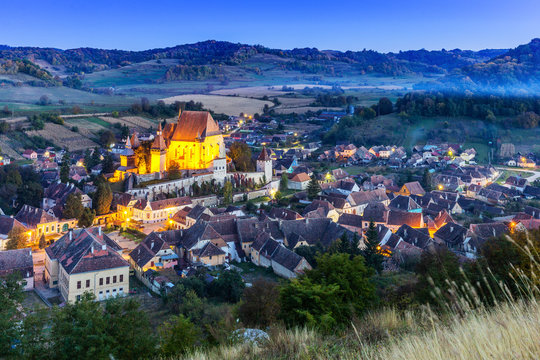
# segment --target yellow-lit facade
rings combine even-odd
[[[211,168],[215,159],[225,157],[225,150],[223,138],[218,125],[209,113],[204,111],[186,111],[180,112],[176,123],[167,124],[163,130],[160,124],[156,135],[149,148],[140,144],[136,133],[127,141],[125,150],[120,157],[121,166],[115,174],[115,179],[122,179],[128,171],[139,174],[156,173],[162,173],[173,167],[180,170],[198,170]]]

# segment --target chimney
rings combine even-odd
[[[103,250],[107,250],[107,245],[106,244],[102,244],[101,249]]]
[[[73,238],[73,229],[69,229],[69,240],[71,241]]]
[[[154,241],[152,241],[151,244],[150,248],[153,249],[154,245]]]
[[[101,224],[98,228],[98,235],[101,236],[102,234]]]
[[[450,228],[450,232],[453,232],[454,228],[452,225]]]
[[[92,243],[90,250],[93,255],[94,252],[94,247]]]

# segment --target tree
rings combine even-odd
[[[362,112],[362,117],[367,120],[375,118],[377,115],[376,111],[371,108],[364,108]]]
[[[62,163],[60,169],[60,178],[62,183],[66,183],[66,185],[69,181],[70,163],[70,154],[67,152],[63,155],[62,159]]]
[[[20,249],[28,247],[28,236],[23,228],[19,226],[13,228],[8,234],[8,240],[6,244],[6,249],[9,250]]]
[[[133,359],[140,358],[143,353],[145,357],[151,358],[155,350],[155,339],[153,332],[147,313],[141,309],[138,301],[132,298],[126,299],[117,299],[110,300],[105,303],[104,318],[107,325],[107,336],[112,339],[112,354],[116,354],[116,358],[121,359]]]
[[[313,283],[330,285],[331,284],[338,284],[343,303],[350,304],[354,307],[355,312],[359,315],[365,311],[376,302],[375,287],[371,280],[374,273],[373,269],[366,266],[363,256],[355,256],[351,258],[348,254],[331,254],[327,253],[317,257],[317,268],[307,271],[306,276],[310,278]]]
[[[370,279],[374,271],[365,266],[362,256],[357,256],[352,259],[346,254],[326,254],[317,258],[317,268],[309,271],[304,275],[283,286],[280,292],[280,316],[288,326],[300,326],[315,327],[327,332],[335,331],[337,327],[349,325],[353,313],[360,314],[373,305],[376,300],[375,288]]]
[[[313,283],[308,277],[302,277],[298,279],[294,279],[289,283],[281,287],[280,294],[280,311],[279,315],[288,327],[300,326],[314,328],[329,332],[333,329],[336,329],[338,323],[344,323],[351,315],[350,309],[342,303],[339,294],[339,286],[335,284],[330,285]]]
[[[102,165],[102,173],[105,174],[113,173],[114,171],[114,162],[112,156],[108,153],[107,153],[103,160]]]
[[[458,257],[452,252],[445,248],[438,248],[434,251],[423,251],[420,261],[417,265],[415,271],[418,276],[417,288],[415,292],[417,299],[421,302],[430,302],[434,304],[440,304],[445,298],[451,296],[448,292],[452,282],[462,282],[464,279],[460,272],[460,267]],[[440,292],[443,296],[436,295],[435,291]]]
[[[82,202],[82,197],[80,193],[71,193],[67,198],[64,208],[63,214],[63,218],[68,219],[80,219],[84,208]]]
[[[259,277],[249,288],[245,288],[242,297],[242,302],[238,310],[240,319],[245,326],[266,328],[276,322],[279,311],[279,288],[277,283]]]
[[[115,143],[116,142],[116,138],[114,134],[111,130],[105,130],[101,132],[100,136],[99,141],[102,146],[106,148],[110,147],[110,145]]]
[[[307,188],[308,198],[311,200],[315,199],[319,194],[321,192],[321,188],[319,184],[315,174],[313,174]]]
[[[51,321],[51,333],[50,337],[51,351],[55,359],[104,359],[108,358],[125,359],[139,358],[142,354],[152,357],[154,350],[154,341],[149,321],[144,312],[139,309],[139,304],[133,300],[117,299],[109,300],[103,308],[99,302],[95,301],[94,296],[89,293],[85,293],[80,300],[75,303],[67,303],[64,308],[55,309]]]
[[[253,166],[251,149],[246,143],[242,142],[236,141],[229,147],[229,156],[234,163],[236,170],[241,171],[254,171],[254,166]]]
[[[43,249],[45,248],[47,244],[46,243],[45,235],[43,233],[39,239],[39,244],[38,242],[39,249]]]
[[[232,202],[232,184],[230,181],[226,181],[224,185],[223,191],[224,203],[225,204],[231,204]]]
[[[286,173],[283,173],[281,177],[280,184],[280,190],[282,191],[286,191],[288,188],[288,177]]]
[[[25,297],[22,286],[21,279],[19,274],[13,273],[11,275],[0,277],[0,329],[3,329],[0,332],[0,354],[7,355],[11,354],[15,350],[13,345],[14,345],[20,337],[18,320],[21,318],[23,309],[20,305]]]
[[[46,95],[42,95],[39,100],[38,103],[40,105],[44,106],[50,104],[51,101],[50,100],[48,96]]]
[[[199,332],[195,325],[183,316],[174,316],[160,327],[158,331],[161,339],[161,345],[160,347],[162,356],[167,357],[174,357],[175,355],[182,354],[193,348],[199,335]]]
[[[329,253],[335,253],[350,254],[351,259],[356,256],[361,254],[361,250],[359,248],[359,241],[358,234],[354,233],[353,239],[349,240],[348,234],[344,232],[340,239],[338,239],[332,244],[328,250]]]
[[[218,298],[226,302],[235,303],[239,301],[242,295],[242,293],[245,287],[244,281],[238,272],[233,270],[228,271],[224,271],[220,274],[218,278],[211,283],[209,289],[209,294],[214,297]]]
[[[105,180],[99,182],[96,192],[93,199],[93,204],[97,215],[103,215],[109,213],[111,204],[112,203],[113,195],[110,187],[107,181]]]
[[[422,185],[424,189],[426,192],[430,192],[432,189],[432,175],[430,171],[426,168],[423,174],[422,183]]]
[[[38,182],[30,181],[25,183],[17,189],[17,200],[20,205],[27,204],[35,207],[39,207],[41,203],[43,196],[43,187]]]
[[[389,114],[393,112],[393,105],[391,101],[391,100],[386,97],[382,97],[384,98],[380,98],[378,104],[378,111],[379,115],[384,115]]]
[[[381,253],[378,238],[378,233],[372,220],[366,233],[366,239],[365,243],[366,247],[362,252],[362,254],[366,261],[366,265],[372,268],[379,273],[382,271],[382,265],[384,257]]]
[[[96,214],[94,210],[88,208],[84,208],[80,218],[79,219],[78,223],[78,227],[88,227],[92,226]]]

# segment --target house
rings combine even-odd
[[[283,208],[272,207],[268,213],[268,217],[272,219],[283,220],[298,220],[303,218],[300,214],[294,211],[289,209]]]
[[[146,279],[143,274],[149,269],[156,270],[174,267],[178,262],[178,255],[173,250],[173,246],[169,245],[162,237],[161,233],[152,232],[136,247],[129,253],[129,263],[134,270],[137,278],[150,287],[150,284],[146,284]]]
[[[509,233],[509,228],[505,223],[501,222],[495,222],[491,223],[473,224],[469,225],[469,230],[472,234],[481,239],[485,241],[491,238],[499,237],[500,236]]]
[[[464,244],[468,234],[468,229],[458,224],[454,223],[447,223],[436,231],[434,235],[434,239],[439,241],[445,244],[450,249],[460,251],[464,251]]]
[[[72,183],[70,184],[66,184],[59,182],[52,184],[44,191],[42,202],[42,208],[45,210],[54,209],[57,205],[62,210],[68,197],[68,196],[72,194],[81,196],[81,201],[84,207],[92,208],[92,199],[86,194],[85,194]]]
[[[37,240],[43,235],[48,236],[64,232],[71,228],[75,227],[77,221],[76,219],[72,219],[61,221],[53,214],[40,208],[36,208],[29,205],[24,205],[18,213],[16,214],[15,219],[21,223],[31,232],[30,237]]]
[[[524,209],[524,211],[525,213],[530,215],[532,218],[536,219],[540,219],[540,208],[538,208],[530,206],[526,206]]]
[[[535,161],[529,158],[525,157],[521,157],[517,162],[516,160],[516,164],[518,167],[527,168],[535,168],[536,166],[536,165]]]
[[[524,196],[529,199],[534,199],[532,198],[540,199],[540,187],[538,187],[526,185],[524,188],[523,193]]]
[[[294,252],[281,245],[277,247],[276,251],[272,254],[271,261],[271,265],[274,273],[287,279],[294,278],[303,273],[307,270],[311,269],[310,264],[306,260],[306,259]]]
[[[304,210],[303,215],[306,218],[329,218],[333,220],[331,221],[337,222],[338,218],[339,218],[339,214],[332,204],[330,202],[323,200],[313,200],[311,204],[307,206]]]
[[[27,230],[26,226],[20,222],[12,216],[0,215],[0,251],[5,250],[9,237],[10,232],[15,228],[18,228],[26,232]]]
[[[422,212],[422,207],[412,198],[407,196],[399,195],[398,195],[390,201],[389,205],[389,208],[411,212]]]
[[[287,248],[277,241],[273,239],[266,233],[261,233],[254,242],[251,248],[250,258],[253,263],[259,266],[268,267],[272,267],[273,271],[278,275],[289,279],[294,278],[303,273],[311,267],[304,258]]]
[[[303,190],[307,189],[308,186],[311,179],[305,172],[300,173],[296,174],[288,181],[288,188],[290,189],[299,190]]]
[[[36,151],[30,149],[26,149],[22,154],[22,156],[30,160],[36,160],[38,157],[38,155]]]
[[[363,223],[363,217],[359,215],[352,214],[342,213],[339,218],[337,222],[340,225],[344,227],[350,231],[362,235]]]
[[[398,194],[407,196],[414,195],[418,195],[422,196],[426,194],[426,192],[418,181],[413,181],[415,182],[409,182],[404,184],[400,189],[398,193]]]
[[[144,199],[138,200],[133,207],[133,219],[145,223],[155,223],[165,221],[171,218],[176,213],[183,208],[191,204],[191,198],[187,196],[183,197],[179,197],[175,198],[151,201]]]
[[[385,225],[390,229],[395,231],[403,225],[407,225],[413,228],[422,228],[425,226],[424,223],[423,215],[421,212],[419,213],[390,209],[387,216],[387,221]]]
[[[375,189],[377,190],[365,191],[360,191],[351,193],[346,199],[351,205],[352,213],[362,215],[365,209],[369,203],[374,202],[379,202],[385,205],[389,205],[390,201],[384,189]]]
[[[524,190],[528,183],[527,179],[520,176],[511,176],[506,179],[504,186],[518,191],[523,193]]]
[[[514,229],[516,231],[524,231],[522,232],[533,230],[538,230],[540,227],[540,219],[520,219],[515,222]]]
[[[31,247],[22,249],[0,251],[0,278],[17,272],[23,280],[22,284],[25,291],[31,291],[34,287],[34,271],[32,253]]]
[[[45,249],[45,266],[44,277],[50,288],[59,288],[62,298],[67,302],[73,302],[80,299],[84,293],[89,292],[96,296],[96,300],[103,300],[111,297],[124,296],[129,292],[129,264],[122,256],[122,248],[106,234],[102,232],[101,227],[71,230],[51,245]]]
[[[416,229],[404,223],[395,233],[395,235],[400,237],[403,241],[407,243],[417,247],[423,250],[427,250],[431,248],[435,245],[434,241],[430,238],[429,233],[426,228],[422,229]]]

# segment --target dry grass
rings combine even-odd
[[[466,286],[460,288],[456,286],[451,289],[456,295],[443,314],[435,314],[428,306],[417,312],[408,311],[400,312],[390,308],[365,315],[362,319],[353,321],[352,330],[340,337],[334,335],[324,336],[315,331],[304,329],[287,330],[280,328],[271,330],[269,340],[259,346],[245,343],[196,351],[184,358],[198,360],[225,359],[229,360],[268,359],[352,359],[379,360],[459,360],[463,359],[480,360],[503,360],[510,359],[531,360],[540,358],[540,305],[538,301],[540,294],[538,275],[540,269],[539,256],[528,237],[528,245],[520,246],[508,237],[515,244],[529,257],[531,266],[527,275],[518,269],[514,269],[515,283],[522,286],[522,297],[516,300],[505,286],[500,285],[502,291],[507,293],[504,303],[494,299],[496,304],[493,308],[484,306],[473,288]]]
[[[403,336],[396,335],[387,341],[373,345],[360,340],[361,335],[352,333],[350,337],[342,338],[321,335],[316,332],[305,329],[284,330],[280,329],[272,333],[269,341],[260,347],[249,344],[241,344],[219,347],[208,350],[199,350],[184,358],[195,360],[212,360],[216,359],[233,360],[264,359],[327,359],[406,360],[414,359],[419,360],[488,359],[495,360],[518,359],[538,359],[540,355],[540,308],[536,302],[527,303],[504,304],[490,310],[486,309],[472,313],[464,318],[454,317],[450,323],[432,318],[431,326],[426,329],[421,329],[415,324],[415,317],[404,318],[396,312],[392,311],[373,314],[370,321],[379,322],[379,326],[402,327],[404,319],[410,327],[409,333]]]
[[[273,102],[255,99],[231,96],[207,95],[194,94],[192,95],[180,95],[162,99],[167,105],[176,102],[176,101],[185,102],[191,101],[203,103],[204,107],[217,113],[221,113],[229,115],[238,115],[243,112],[249,114],[262,113],[264,105],[273,106]]]
[[[36,130],[26,132],[30,136],[37,135],[51,141],[58,146],[67,147],[69,151],[73,151],[84,150],[92,147],[99,146],[95,142],[80,134],[70,130],[64,126],[52,123],[45,123],[45,126],[43,130]]]

